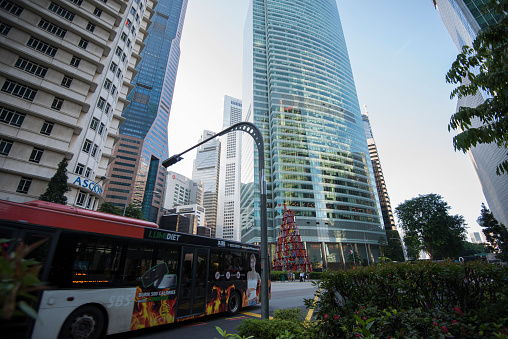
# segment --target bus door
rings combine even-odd
[[[209,250],[201,248],[183,247],[181,263],[180,283],[178,291],[178,307],[176,316],[177,318],[201,314],[205,313],[206,299],[206,289],[208,266]]]

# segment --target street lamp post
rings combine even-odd
[[[258,152],[258,166],[259,176],[260,198],[260,210],[261,242],[261,319],[268,319],[269,315],[268,272],[269,265],[268,260],[267,222],[266,186],[264,159],[264,146],[262,134],[258,128],[254,124],[247,122],[240,122],[225,129],[211,137],[198,143],[190,148],[163,161],[162,164],[166,168],[182,160],[182,155],[217,137],[221,136],[233,131],[241,131],[250,134],[256,144]]]

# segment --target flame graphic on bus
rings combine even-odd
[[[229,286],[225,289],[221,289],[221,288],[215,285],[212,288],[212,294],[215,290],[217,296],[211,300],[207,303],[206,310],[206,314],[208,315],[217,313],[227,311],[228,304],[231,293],[235,288],[235,284]]]
[[[175,319],[175,310],[176,298],[168,299],[164,300],[150,301],[150,299],[144,298],[138,298],[138,296],[142,291],[141,287],[137,287],[134,309],[132,314],[130,330],[134,330],[149,327],[166,324],[173,323]]]

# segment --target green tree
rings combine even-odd
[[[383,249],[382,256],[386,257],[392,260],[401,262],[405,261],[402,245],[402,243],[399,232],[396,230],[386,230],[387,242]]]
[[[445,77],[447,82],[460,85],[452,91],[451,98],[456,97],[460,98],[475,94],[482,90],[490,96],[483,103],[476,107],[460,107],[458,112],[452,115],[448,130],[457,130],[461,132],[452,139],[455,149],[465,152],[478,144],[496,143],[499,147],[508,148],[508,81],[508,24],[508,0],[492,0],[484,6],[483,11],[491,18],[494,23],[481,30],[473,43],[472,47],[465,45]],[[508,159],[498,165],[496,171],[498,175],[508,172]],[[475,119],[479,119],[481,126],[473,127],[471,122]]]
[[[495,252],[500,260],[504,262],[508,262],[508,231],[506,227],[502,224],[497,221],[491,211],[487,209],[483,203],[482,208],[481,215],[479,218],[479,223],[482,227],[487,240],[490,244],[490,248]]]
[[[471,256],[476,254],[491,253],[492,249],[486,244],[479,244],[473,243],[466,241],[464,241],[463,249],[459,256]]]
[[[421,251],[427,252],[432,259],[439,257],[455,257],[462,249],[462,241],[464,240],[466,232],[464,218],[459,215],[449,215],[448,211],[450,207],[439,194],[426,194],[405,201],[394,209],[398,217],[400,226],[404,231],[404,242],[406,246],[408,256],[412,259],[417,259]]]
[[[109,202],[105,202],[100,206],[98,210],[102,212],[118,215],[123,215],[124,209],[115,205],[114,204]],[[129,204],[125,210],[125,216],[128,217],[144,220],[142,212],[142,210],[134,204],[132,203],[133,204]]]
[[[67,160],[64,158],[59,164],[55,175],[51,178],[46,191],[39,197],[40,200],[50,202],[56,203],[64,205],[67,203],[67,198],[65,195],[66,192],[70,191],[70,188],[67,182],[68,178],[67,173]]]

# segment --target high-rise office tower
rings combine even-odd
[[[211,232],[211,237],[216,237],[217,208],[220,160],[221,144],[218,139],[214,139],[201,146],[197,149],[197,154],[193,166],[192,180],[197,181],[201,180],[203,183],[203,206],[205,209],[205,214],[206,226],[210,228]],[[216,134],[211,131],[205,130],[199,142],[207,139]]]
[[[120,206],[124,206],[132,202],[140,204],[145,218],[151,221],[156,221],[163,202],[162,196],[165,184],[166,170],[160,163],[168,157],[168,139],[167,128],[180,54],[180,43],[187,4],[187,0],[159,0],[148,33],[144,48],[141,53],[142,59],[134,71],[136,74],[132,82],[133,87],[127,98],[130,103],[121,115],[125,120],[120,127],[120,139],[115,148],[115,160],[108,169],[108,175],[111,179],[106,186],[106,200]]]
[[[218,203],[216,237],[240,241],[240,183],[241,153],[241,132],[231,132],[223,136],[219,178]],[[223,128],[224,129],[242,121],[242,101],[225,95],[224,103]]]
[[[498,221],[508,226],[508,175],[504,174],[499,177],[496,173],[496,166],[500,163],[508,159],[508,150],[505,148],[501,148],[494,144],[479,144],[468,152],[480,181],[484,194],[490,209]],[[456,0],[433,0],[434,5],[438,10],[447,29],[458,50],[461,51],[464,45],[472,46],[472,43],[481,29],[497,22],[496,18],[490,14],[483,14],[482,9],[487,0],[476,0],[472,1]],[[483,92],[472,96],[463,97],[458,100],[457,107],[457,111],[461,106],[468,107],[475,107],[481,104],[487,98],[487,94]],[[477,119],[472,121],[473,128],[481,126],[481,122]]]
[[[365,107],[365,112],[361,114],[364,125],[365,133],[366,134],[370,157],[373,169],[379,201],[383,219],[385,230],[395,230],[395,224],[390,201],[378,153],[375,141],[372,132],[366,105]]]
[[[20,202],[38,199],[45,191],[62,158],[68,159],[67,173],[71,191],[66,194],[68,204],[95,210],[102,199],[103,185],[107,167],[112,158],[113,146],[118,136],[118,130],[134,70],[140,58],[139,54],[156,4],[150,0],[118,0],[102,1],[80,0],[67,1],[61,0],[0,0],[0,144],[0,198]]]
[[[270,250],[274,254],[274,244],[281,224],[284,204],[294,211],[300,233],[314,265],[340,266],[345,263],[351,250],[355,250],[366,262],[377,258],[379,239],[385,236],[363,124],[345,41],[335,0],[252,0],[249,7],[244,40],[244,83],[243,104],[244,120],[253,121],[260,129],[264,136],[267,195],[267,210]],[[242,150],[242,241],[260,242],[260,231],[257,156],[248,137],[242,139]]]
[[[167,173],[164,202],[164,209],[169,210],[177,206],[195,204],[202,206],[203,204],[203,181],[194,181],[178,173],[169,170]]]

